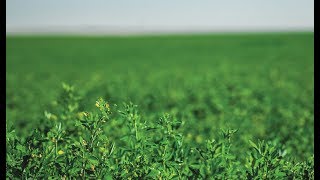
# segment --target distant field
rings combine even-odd
[[[229,170],[214,171],[214,166],[206,165],[212,169],[207,172],[196,166],[191,167],[198,170],[204,180],[204,174],[216,175],[221,173],[226,178],[247,177],[245,163],[249,161],[247,153],[252,145],[249,141],[257,142],[262,139],[273,144],[277,148],[286,151],[285,162],[295,158],[297,162],[304,162],[313,155],[314,145],[314,80],[313,33],[279,33],[191,35],[143,36],[86,37],[76,36],[7,36],[6,56],[6,105],[7,125],[14,128],[22,144],[26,142],[26,138],[35,127],[44,133],[50,129],[52,123],[44,113],[52,113],[56,117],[54,121],[61,122],[69,137],[78,136],[68,131],[68,127],[74,127],[69,121],[76,121],[74,115],[84,111],[94,111],[96,101],[100,96],[109,103],[112,113],[111,122],[103,127],[109,139],[114,142],[116,148],[125,147],[125,143],[120,140],[125,131],[122,127],[116,109],[121,109],[123,102],[136,104],[142,122],[146,121],[148,126],[153,126],[164,113],[168,113],[172,118],[183,122],[183,126],[175,132],[180,133],[186,146],[204,147],[207,139],[219,139],[221,129],[235,129],[239,130],[232,136],[232,145],[230,149],[234,163],[228,164],[229,160],[218,166]],[[64,117],[60,100],[65,98],[61,86],[62,82],[73,85],[81,99],[76,100],[77,107]],[[303,177],[304,170],[297,169],[296,174],[291,172],[292,167],[280,164],[279,177]],[[190,166],[189,170],[181,170],[179,165],[173,163],[172,167],[178,168],[182,179],[196,174]],[[108,171],[111,177],[129,178],[116,170]],[[47,175],[58,176],[56,172],[46,172],[40,169],[37,176],[43,178]],[[195,164],[201,164],[200,157],[190,155],[189,162]],[[144,174],[158,173],[146,170],[129,177],[142,178]],[[24,177],[35,177],[31,165]],[[256,176],[261,178],[265,174],[276,174],[272,169]],[[151,158],[149,164],[141,165],[150,167],[159,161]],[[58,172],[73,177],[72,171]],[[166,169],[156,169],[161,172],[174,173]],[[67,150],[68,145],[62,142],[61,146]],[[100,176],[91,174],[93,178]],[[159,179],[155,174],[152,178]],[[53,164],[53,169],[59,168]],[[95,167],[102,167],[101,163]]]

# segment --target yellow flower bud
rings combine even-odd
[[[197,143],[199,143],[203,142],[203,138],[202,137],[198,135],[197,137],[196,135],[196,139],[195,139]]]
[[[103,153],[107,151],[106,150],[104,147],[100,147],[99,150],[99,152]]]
[[[58,152],[59,156],[60,155],[64,154],[64,151],[60,150]]]
[[[87,144],[88,143],[84,140],[83,139],[82,144],[86,146]]]
[[[100,104],[97,100],[95,106],[99,108],[100,106]]]
[[[53,114],[51,116],[52,121],[53,120],[57,120],[57,116]]]

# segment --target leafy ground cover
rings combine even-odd
[[[314,179],[314,173],[314,118],[313,33],[271,33],[267,34],[238,34],[102,37],[54,36],[7,36],[6,109],[6,161],[7,179],[46,179],[50,177],[64,179],[221,179]]]

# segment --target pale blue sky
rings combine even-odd
[[[98,27],[112,26],[119,27],[135,27],[173,29],[185,28],[212,29],[268,29],[313,28],[314,24],[314,5],[313,0],[6,0],[6,17],[7,31],[15,28],[46,27],[50,26],[63,27],[93,26]]]

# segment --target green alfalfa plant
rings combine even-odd
[[[153,126],[153,135],[154,137],[150,143],[151,145],[149,148],[153,156],[151,157],[153,161],[150,172],[147,176],[151,178],[162,179],[170,178],[168,179],[177,178],[181,178],[182,174],[180,173],[181,165],[183,161],[184,156],[183,147],[183,139],[182,135],[178,130],[182,124],[182,122],[173,117],[166,113],[167,114],[163,114]]]
[[[97,109],[91,112],[77,110],[69,111],[67,105],[48,111],[44,115],[46,122],[51,122],[48,131],[35,130],[24,140],[17,137],[12,129],[7,129],[7,148],[9,152],[7,156],[7,178],[12,179],[19,178],[48,179],[53,177],[61,179],[104,179],[108,178],[119,179],[206,179],[214,178],[219,179],[241,179],[245,178],[252,179],[286,178],[313,179],[313,157],[302,163],[281,160],[286,155],[284,150],[279,151],[273,143],[252,144],[245,168],[237,160],[238,155],[234,153],[235,149],[232,143],[232,138],[236,131],[231,129],[222,130],[218,139],[206,141],[202,146],[184,143],[182,133],[183,123],[177,118],[166,113],[159,118],[146,120],[139,112],[137,106],[132,103],[127,104],[115,114],[117,107],[111,107],[107,102],[100,98],[95,105]],[[106,135],[106,129],[113,130],[109,126],[115,119],[124,125],[118,130],[125,135],[120,141],[111,142]],[[68,119],[63,119],[61,114],[68,114]],[[78,132],[71,131],[77,127]]]
[[[14,179],[17,175],[21,177],[25,168],[26,161],[28,161],[29,157],[27,153],[27,151],[25,147],[21,141],[16,134],[15,130],[14,129],[10,127],[6,127],[6,178],[10,179]]]
[[[302,162],[297,162],[295,159],[291,158],[287,161],[286,162],[282,167],[286,173],[288,179],[314,179],[314,155],[313,155],[309,157],[304,161]]]
[[[40,141],[42,136],[43,138],[42,144],[38,145],[39,152],[40,154],[35,157],[39,157],[33,162],[39,162],[39,165],[37,171],[33,174],[29,174],[32,176],[37,179],[40,178],[46,178],[62,174],[65,174],[65,170],[67,167],[64,161],[64,157],[62,156],[65,152],[66,141],[69,137],[66,137],[66,132],[65,127],[60,123],[58,123],[46,134],[39,132],[38,138],[32,137],[33,140],[39,139]]]
[[[286,174],[283,168],[282,168],[285,163],[283,159],[284,155],[285,155],[285,151],[281,151],[277,149],[275,145],[270,142],[260,141],[259,140],[257,144],[251,141],[249,141],[250,145],[251,145],[252,149],[249,153],[247,160],[246,166],[247,170],[246,171],[248,180],[249,179],[272,179],[285,178]]]
[[[168,114],[162,116],[156,124],[144,121],[142,121],[142,116],[138,113],[137,106],[132,103],[128,104],[124,103],[124,109],[118,111],[121,116],[123,121],[127,128],[126,135],[121,139],[125,142],[125,146],[120,147],[120,151],[117,151],[119,159],[117,167],[118,171],[114,177],[118,176],[126,179],[137,178],[151,178],[155,179],[172,178],[178,176],[178,166],[177,162],[181,159],[180,155],[178,154],[181,150],[182,143],[182,139],[181,135],[177,133],[176,129],[180,126],[181,123],[175,119],[172,120]]]
[[[194,173],[201,177],[205,179],[210,177],[223,178],[228,178],[232,177],[235,173],[231,167],[235,162],[235,156],[231,154],[230,149],[232,144],[231,142],[231,138],[238,130],[229,129],[227,130],[221,130],[221,138],[218,140],[206,140],[204,148],[194,148],[199,154],[199,160],[198,165],[192,166]]]
[[[119,147],[119,150],[117,156],[119,157],[117,162],[117,171],[114,177],[120,177],[125,179],[140,178],[145,178],[150,171],[149,167],[152,160],[149,156],[150,152],[149,149],[152,144],[149,137],[145,133],[151,129],[147,126],[146,122],[142,122],[141,116],[138,112],[137,106],[131,102],[128,104],[124,103],[123,106],[124,108],[118,111],[122,120],[126,127],[126,134],[120,139],[124,142],[124,146]]]
[[[18,137],[15,131],[12,127],[6,127],[6,176],[8,179],[25,178],[29,178],[28,174],[32,174],[37,170],[37,166],[34,162],[33,158],[41,157],[41,155],[43,148],[39,148],[39,145],[43,143],[41,142],[43,139],[37,130],[33,131],[30,136],[25,138],[24,140]]]
[[[57,101],[57,103],[61,109],[60,113],[62,118],[64,119],[68,119],[72,113],[77,111],[79,108],[79,102],[81,99],[81,97],[75,89],[75,87],[71,85],[64,83],[62,83],[62,90],[59,97]]]
[[[76,124],[78,126],[82,127],[83,132],[79,138],[79,140],[74,143],[75,148],[73,149],[78,149],[80,152],[80,159],[81,163],[80,172],[80,176],[85,179],[89,177],[94,178],[101,178],[110,173],[109,169],[110,164],[108,158],[110,158],[115,148],[114,143],[110,142],[104,133],[105,124],[110,120],[110,116],[111,112],[109,103],[100,98],[96,101],[95,105],[98,109],[98,113],[90,112],[82,112],[83,116],[80,116]]]
[[[72,136],[77,136],[73,133],[76,132],[73,125],[75,124],[74,120],[75,116],[74,115],[78,106],[77,104],[78,98],[74,89],[74,87],[63,83],[62,86],[62,90],[56,102],[59,102],[49,110],[51,111],[46,110],[42,119],[42,125],[39,129],[35,129],[30,136],[25,139],[24,146],[26,147],[28,155],[26,159],[24,164],[25,168],[24,172],[23,177],[41,178],[45,178],[58,175],[56,174],[66,174],[69,167],[66,164],[64,155],[68,146],[66,144],[72,140]]]
[[[11,174],[12,177],[17,178],[36,178],[34,179],[43,178],[47,178],[56,174],[53,173],[57,171],[56,167],[57,163],[58,153],[57,149],[58,147],[57,143],[51,143],[48,137],[47,137],[39,130],[35,129],[24,141],[19,141],[19,145],[17,145],[15,149],[20,152],[15,152],[21,155],[17,159],[20,164],[15,167],[19,167],[19,171]],[[56,129],[61,129],[61,127],[57,125]],[[60,131],[60,137],[63,135]],[[54,127],[52,131],[55,131]],[[7,173],[8,176],[11,173]]]
[[[79,129],[76,125],[75,127],[75,123],[74,119],[78,116],[82,116],[81,111],[79,103],[82,98],[82,97],[78,92],[75,87],[75,86],[67,84],[68,83],[62,83],[61,90],[56,100],[52,102],[50,106],[44,111],[44,116],[41,120],[41,123],[40,130],[46,133],[54,126],[59,123],[62,123],[62,125],[68,127],[67,136],[78,136]]]
[[[14,130],[7,132],[7,148],[11,153],[7,154],[8,158],[7,165],[8,169],[7,173],[7,177],[14,178],[25,178],[46,179],[50,177],[58,177],[62,178],[71,177],[84,179],[91,178],[105,178],[111,171],[109,160],[115,148],[114,143],[110,142],[103,132],[105,123],[110,120],[109,114],[111,114],[110,105],[100,98],[96,103],[97,112],[81,112],[76,114],[68,110],[66,111],[58,107],[55,113],[59,114],[59,109],[62,114],[69,111],[69,117],[79,130],[78,137],[70,131],[71,123],[65,123],[64,119],[60,119],[61,116],[57,115],[57,119],[52,119],[53,114],[46,112],[44,118],[48,122],[48,132],[35,129],[24,141],[20,141],[15,134]],[[63,106],[65,109],[69,106]]]

